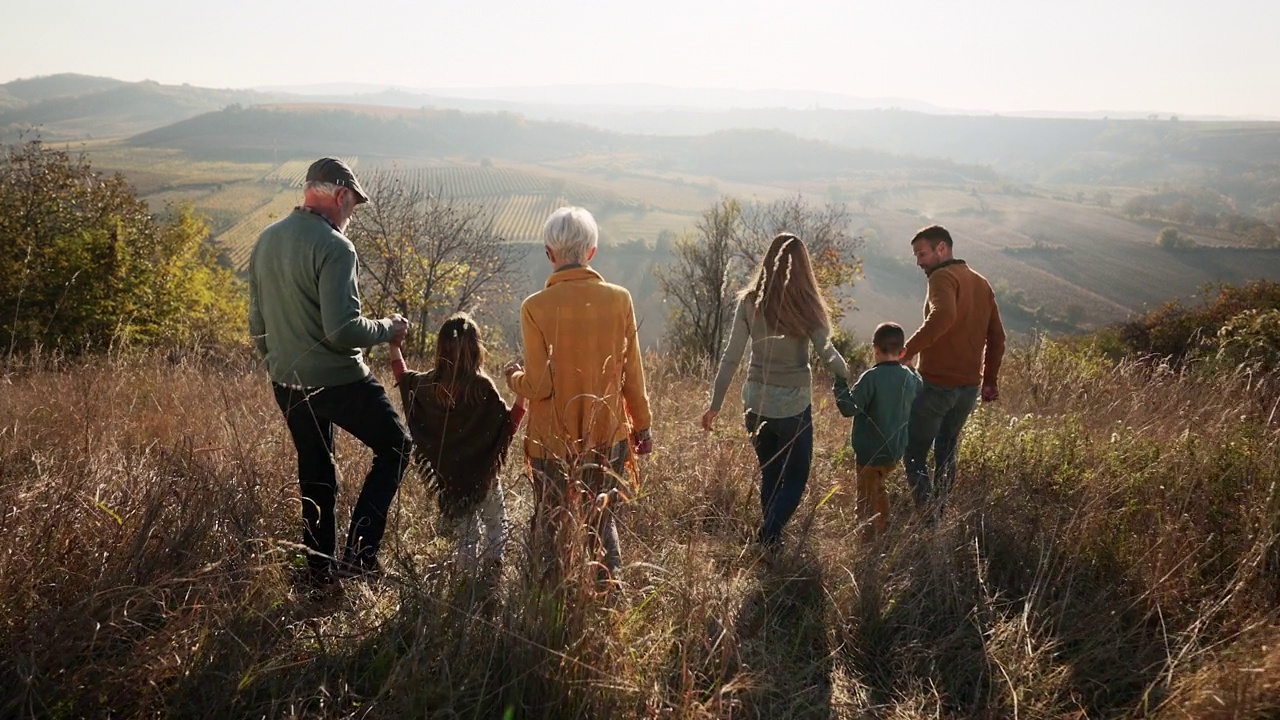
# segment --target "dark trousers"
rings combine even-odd
[[[745,414],[745,423],[761,469],[760,495],[763,519],[758,539],[767,544],[776,542],[799,504],[807,484],[813,452],[813,431],[811,408],[806,408],[801,414],[783,418],[771,418],[752,413]]]
[[[298,390],[273,383],[275,398],[284,415],[298,455],[298,477],[302,501],[303,541],[309,551],[309,563],[315,569],[326,568],[336,556],[336,530],[335,511],[337,475],[333,457],[336,426],[350,433],[374,452],[373,461],[353,510],[343,558],[345,562],[367,570],[376,567],[376,557],[385,529],[387,515],[408,461],[411,441],[384,389],[373,376],[346,385]]]
[[[976,406],[980,390],[979,386],[943,387],[926,381],[914,401],[908,426],[908,439],[904,460],[915,503],[919,508],[934,500],[944,502],[955,476],[960,432]],[[934,454],[934,475],[931,481],[927,458],[931,447]]]

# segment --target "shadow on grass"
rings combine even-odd
[[[808,554],[798,549],[782,551],[770,561],[757,564],[758,586],[744,600],[738,614],[736,631],[744,669],[753,677],[749,689],[740,699],[744,717],[771,718],[831,718],[833,656],[828,628],[829,606],[822,566]]]
[[[889,538],[885,554],[871,553],[858,557],[849,572],[855,588],[839,606],[840,660],[863,689],[872,711],[896,708],[918,713],[966,716],[1013,716],[1015,712],[1103,717],[1141,713],[1143,707],[1155,707],[1162,697],[1159,681],[1169,662],[1168,645],[1140,590],[1101,573],[1091,560],[1064,553],[1051,537],[1030,538],[1017,531],[1016,520],[989,512],[986,517],[964,516],[934,528],[925,523],[910,524]]]

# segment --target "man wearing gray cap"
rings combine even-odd
[[[357,280],[358,262],[353,243],[343,234],[357,205],[370,200],[348,165],[336,158],[322,158],[311,165],[307,173],[303,204],[262,231],[249,261],[250,304],[249,330],[259,355],[265,359],[277,402],[284,416],[296,450],[310,581],[320,586],[332,582],[336,555],[335,503],[338,479],[333,458],[335,425],[349,432],[374,452],[373,463],[354,508],[340,569],[353,575],[378,571],[377,553],[385,530],[386,518],[408,460],[411,440],[383,389],[363,359],[361,350],[406,335],[409,322],[397,314],[376,321],[362,316]]]

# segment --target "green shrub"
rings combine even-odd
[[[0,235],[0,305],[0,336],[11,352],[41,346],[74,352],[121,345],[189,345],[195,343],[231,343],[244,334],[245,299],[241,286],[228,269],[218,266],[216,249],[208,242],[208,226],[187,207],[178,207],[165,222],[156,219],[121,176],[106,177],[94,171],[87,161],[33,142],[0,147]]]
[[[1206,287],[1201,304],[1197,307],[1186,307],[1178,300],[1170,301],[1142,317],[1123,323],[1114,329],[1121,345],[1128,355],[1155,356],[1181,365],[1192,354],[1217,337],[1219,332],[1230,320],[1249,310],[1261,311],[1280,310],[1280,283],[1268,280],[1256,280],[1241,286],[1221,285]]]

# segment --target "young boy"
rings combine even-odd
[[[876,328],[873,337],[875,365],[861,375],[851,389],[842,378],[837,378],[833,390],[842,416],[854,418],[851,440],[857,465],[857,513],[860,522],[864,524],[864,538],[873,539],[888,528],[888,498],[884,482],[903,457],[907,440],[907,427],[913,402],[922,385],[922,380],[915,370],[901,363],[905,342],[905,333],[898,324],[886,322]]]

